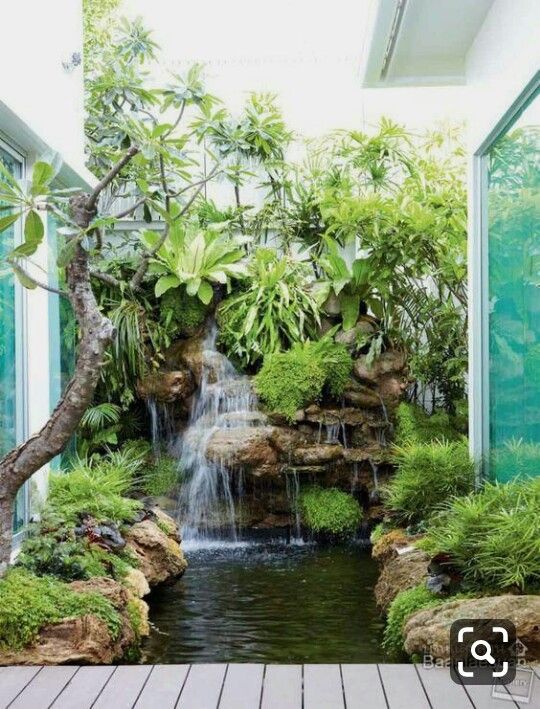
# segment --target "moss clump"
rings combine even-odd
[[[431,592],[422,584],[413,588],[402,591],[396,596],[390,606],[387,617],[387,623],[384,631],[383,646],[387,653],[394,659],[400,659],[404,654],[403,642],[404,644],[403,630],[406,623],[410,616],[419,610],[444,603],[446,599],[435,595]]]
[[[283,415],[291,421],[296,411],[319,399],[325,388],[331,396],[337,397],[342,394],[352,369],[352,359],[345,346],[324,337],[321,341],[298,344],[286,352],[267,355],[264,360],[263,366],[255,380],[255,386],[258,394],[267,406],[274,411]]]
[[[346,536],[354,534],[362,519],[362,511],[357,501],[350,495],[335,488],[323,489],[316,486],[303,492],[300,499],[300,504],[303,521],[308,528],[317,533],[328,534],[336,536]]]
[[[428,443],[436,441],[455,441],[461,439],[461,433],[454,427],[452,419],[447,413],[439,411],[429,415],[420,407],[410,403],[402,402],[397,409],[396,445],[403,446],[414,443]]]
[[[480,492],[452,500],[442,512],[431,520],[426,537],[416,544],[431,554],[444,554],[453,568],[462,574],[464,587],[484,591],[514,590],[539,592],[540,582],[540,477],[524,481],[517,481],[505,484],[487,484]]]
[[[181,481],[182,477],[181,473],[178,467],[178,461],[168,456],[163,456],[156,460],[144,470],[141,475],[141,491],[146,495],[158,497],[175,491]]]
[[[59,622],[67,618],[74,618],[91,614],[96,616],[105,622],[114,640],[119,636],[122,624],[120,616],[109,600],[96,593],[89,592],[77,593],[73,591],[65,584],[51,577],[38,577],[23,569],[16,568],[9,571],[4,578],[0,580],[0,649],[20,650],[35,640],[41,628],[49,624]]]
[[[388,485],[384,493],[385,504],[396,522],[410,524],[427,520],[432,513],[452,496],[466,494],[472,490],[474,482],[474,467],[469,455],[468,442],[464,439],[456,442],[443,441],[423,444],[411,443],[395,450],[395,459],[397,466],[397,472]]]
[[[208,306],[204,305],[198,297],[192,297],[188,295],[183,287],[178,287],[167,291],[161,298],[160,305],[161,320],[166,328],[169,335],[172,337],[182,336],[187,337],[192,336],[203,324],[208,314]]]

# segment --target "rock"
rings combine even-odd
[[[219,463],[223,462],[232,467],[239,467],[243,466],[256,467],[275,464],[278,460],[277,453],[271,444],[271,437],[273,433],[273,427],[267,426],[254,427],[256,428],[242,427],[216,430],[209,439],[206,451],[206,456],[209,460]]]
[[[361,385],[366,385],[373,390],[381,406],[381,399],[387,407],[396,407],[408,385],[408,380],[406,374],[407,363],[405,353],[394,350],[388,350],[380,355],[372,364],[368,364],[367,354],[361,356],[354,362],[353,371],[355,376]],[[350,401],[355,398],[359,401],[364,397],[368,397],[368,390],[355,388],[346,390],[345,398]]]
[[[428,576],[427,568],[429,561],[429,555],[417,549],[397,555],[384,565],[374,590],[376,602],[382,612],[386,612],[392,602],[399,592],[416,586],[426,580]]]
[[[98,664],[109,665],[120,659],[128,648],[136,641],[135,634],[130,625],[126,623],[119,638],[113,641],[105,621],[92,615],[86,615],[81,617],[65,620],[42,628],[36,641],[28,647],[15,651],[0,651],[0,665],[27,665]]]
[[[360,383],[351,378],[348,382],[343,393],[343,397],[347,404],[351,404],[356,407],[372,409],[381,407],[381,401],[376,390],[365,384]]]
[[[172,403],[176,401],[183,401],[190,397],[195,389],[195,380],[193,375],[189,369],[186,368],[174,371],[159,371],[149,375],[138,382],[137,387],[139,396],[144,399],[153,399],[161,403]]]
[[[353,426],[361,426],[366,420],[366,413],[353,407],[329,408],[325,408],[315,404],[308,407],[305,411],[305,420],[312,423],[327,425],[343,424]]]
[[[449,601],[439,606],[419,611],[409,618],[404,629],[404,646],[408,654],[421,654],[426,650],[436,659],[447,660],[449,656],[449,628],[455,620],[464,618],[489,619],[506,618],[516,625],[518,639],[527,647],[525,658],[530,661],[540,661],[540,596],[528,595],[504,595]]]
[[[173,343],[164,353],[165,362],[168,369],[173,370],[182,370],[187,367],[193,375],[198,386],[201,380],[203,364],[203,354],[204,336],[196,336],[191,338]]]
[[[303,447],[299,447],[291,451],[290,460],[291,465],[309,466],[333,463],[343,458],[343,453],[344,449],[341,445],[325,444],[319,444]]]
[[[278,426],[272,428],[270,439],[271,443],[278,451],[283,456],[288,457],[289,453],[300,445],[307,443],[305,436],[295,429],[286,427],[276,427]]]
[[[168,584],[172,583],[182,576],[188,566],[177,538],[174,533],[166,533],[157,523],[147,519],[132,526],[125,535],[127,546],[137,558],[140,571],[144,574],[148,583],[151,587],[160,584]],[[169,516],[165,515],[169,521]]]
[[[77,592],[90,592],[97,593],[108,599],[117,610],[123,610],[126,606],[131,597],[129,590],[119,583],[108,577],[95,577],[85,581],[75,581],[69,584],[70,589]]]
[[[342,330],[335,336],[335,341],[343,344],[348,347],[355,347],[360,340],[364,337],[367,339],[367,337],[375,332],[376,326],[369,318],[360,318],[355,326],[347,330]]]
[[[391,559],[398,555],[398,550],[411,545],[412,542],[419,537],[409,537],[404,529],[394,529],[381,536],[375,543],[372,548],[372,557],[379,563],[384,564]]]
[[[150,593],[150,587],[146,578],[140,569],[132,568],[124,579],[124,583],[135,596],[139,598],[142,598]]]

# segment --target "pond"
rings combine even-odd
[[[381,645],[383,625],[375,607],[373,587],[377,579],[377,567],[366,548],[359,546],[330,546],[245,543],[186,552],[190,565],[184,577],[174,586],[155,592],[150,601],[150,620],[155,627],[144,648],[144,663],[258,662],[263,663],[372,663],[385,660]]]

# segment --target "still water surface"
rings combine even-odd
[[[189,567],[184,577],[174,586],[155,592],[152,597],[150,619],[155,628],[145,647],[144,661],[150,663],[255,662],[266,663],[372,663],[385,660],[380,644],[383,625],[374,604],[373,587],[377,579],[377,568],[366,549],[359,547],[322,547],[273,544],[269,545],[244,545],[187,552]]]

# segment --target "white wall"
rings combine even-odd
[[[490,10],[467,55],[466,62],[468,116],[470,151],[475,152],[540,68],[540,2],[536,0],[496,0]]]
[[[83,96],[82,65],[67,73],[61,62],[68,62],[74,52],[82,53],[82,0],[55,0],[51,3],[40,0],[17,0],[2,4],[2,39],[0,43],[1,88],[0,100],[54,150],[59,151],[75,170],[83,165],[84,138],[83,129]],[[0,129],[6,130],[0,120]]]

